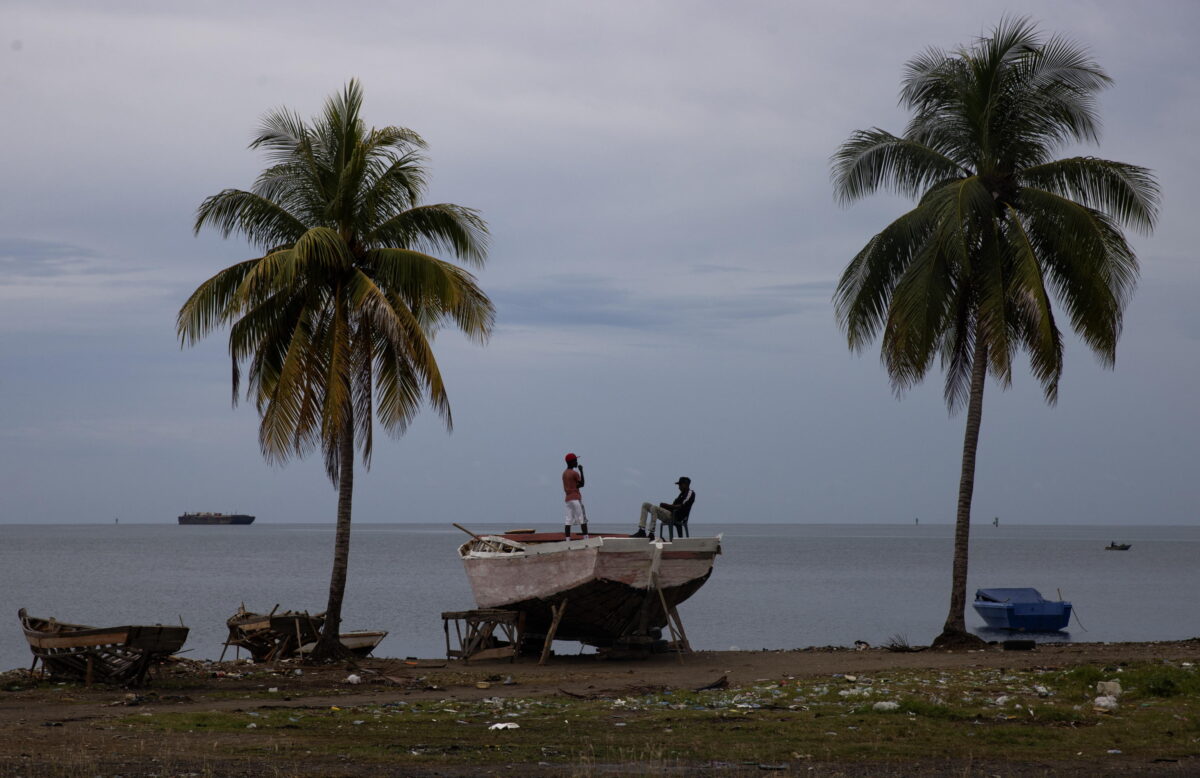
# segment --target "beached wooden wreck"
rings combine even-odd
[[[186,626],[146,625],[132,625],[112,627],[95,627],[30,616],[23,607],[18,613],[25,636],[34,656],[34,668],[40,660],[44,671],[50,676],[83,681],[90,684],[94,681],[125,685],[140,685],[145,682],[151,665],[180,650],[190,632]]]
[[[559,533],[509,533],[474,537],[458,548],[478,608],[521,612],[522,641],[530,648],[553,639],[574,640],[612,651],[648,649],[662,646],[662,629],[669,628],[678,643],[687,644],[675,608],[701,588],[711,575],[715,557],[721,552],[721,536],[652,541],[620,535],[592,535],[586,539],[565,540]]]
[[[254,662],[270,662],[308,653],[319,638],[324,625],[324,613],[312,615],[306,612],[288,611],[278,612],[278,605],[269,614],[261,614],[245,610],[244,603],[236,613],[227,620],[228,636],[224,645],[247,649]],[[367,657],[387,635],[387,631],[355,631],[340,633],[340,641],[353,655]]]

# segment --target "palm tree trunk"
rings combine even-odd
[[[314,663],[340,659],[345,653],[340,641],[340,629],[342,608],[346,585],[351,527],[354,457],[353,419],[347,419],[339,445],[338,499],[333,566],[322,634],[310,657]]]
[[[973,494],[977,447],[981,424],[983,399],[987,367],[988,349],[982,335],[981,328],[977,325],[967,417],[962,459],[954,545],[951,598],[948,615],[942,632],[934,642],[934,646],[971,640],[965,626],[965,614],[971,509]]]

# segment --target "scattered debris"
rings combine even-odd
[[[915,647],[911,646],[906,635],[896,634],[890,637],[883,645],[884,649],[891,652],[898,652],[903,653],[918,652],[925,649],[922,647]]]

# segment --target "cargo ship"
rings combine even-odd
[[[249,525],[255,520],[255,516],[242,514],[230,514],[207,512],[185,513],[178,517],[178,524],[183,525]]]

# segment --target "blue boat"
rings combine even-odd
[[[1044,599],[1035,588],[989,588],[977,590],[973,606],[990,628],[1030,632],[1049,632],[1062,630],[1069,624],[1072,608],[1071,603],[1066,601],[1051,601]]]

